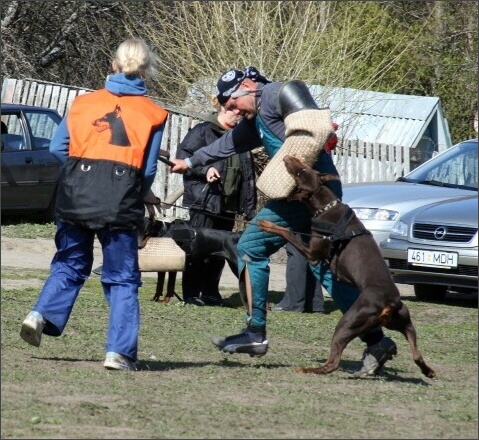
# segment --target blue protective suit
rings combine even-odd
[[[252,330],[265,332],[266,324],[268,286],[269,282],[269,257],[285,245],[285,240],[277,235],[262,231],[257,225],[258,220],[267,220],[295,231],[310,230],[311,214],[304,204],[297,201],[269,200],[252,220],[242,234],[237,246],[239,255],[238,268],[241,276],[247,266],[250,279],[252,292],[252,315],[247,317]],[[273,157],[285,142],[285,125],[278,103],[279,90],[284,83],[274,82],[263,85],[259,83],[256,100],[258,114],[251,120],[244,120],[218,140],[196,152],[190,159],[191,166],[205,165],[233,154],[250,150],[263,145],[269,157]],[[344,314],[359,296],[359,290],[353,285],[336,281],[328,266],[321,264],[312,266],[313,273],[332,297],[340,309]],[[313,166],[315,170],[325,173],[338,174],[331,156],[323,150]],[[328,182],[329,186],[340,199],[342,191],[340,180]],[[382,337],[382,330],[378,328],[372,331],[374,338],[360,338],[369,343],[369,339],[376,341]]]

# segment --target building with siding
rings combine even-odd
[[[411,169],[430,158],[436,152],[443,151],[452,145],[448,124],[443,112],[439,98],[387,93],[345,88],[330,88],[316,85],[310,87],[311,93],[320,106],[326,106],[331,109],[333,120],[339,124],[338,135],[343,140],[399,146],[410,149],[410,155]]]

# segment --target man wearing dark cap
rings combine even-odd
[[[272,82],[252,66],[242,70],[231,70],[222,75],[217,83],[217,99],[227,109],[244,117],[238,125],[213,143],[198,150],[186,160],[174,159],[175,165],[171,167],[171,172],[184,173],[189,167],[209,164],[219,159],[250,150],[262,145],[271,159],[257,182],[257,186],[269,199],[243,232],[237,246],[239,280],[245,283],[250,305],[247,316],[247,327],[236,335],[212,338],[213,344],[221,350],[231,353],[246,353],[252,356],[261,356],[267,353],[268,345],[266,330],[267,299],[269,279],[269,257],[276,252],[286,243],[280,236],[262,231],[257,225],[258,220],[267,220],[295,231],[310,229],[311,215],[305,205],[298,201],[287,201],[286,197],[294,186],[294,181],[284,167],[282,158],[286,154],[298,154],[316,170],[325,173],[338,174],[329,151],[323,147],[335,135],[328,108],[319,109],[303,81]],[[363,354],[363,364],[356,376],[375,375],[397,351],[396,344],[384,334],[379,326],[359,337],[368,345]],[[335,280],[328,267],[322,263],[310,267],[344,314],[358,297],[359,291],[352,285]],[[328,186],[341,198],[342,194],[341,182],[337,180],[327,182]],[[289,136],[293,133],[304,132],[308,136]]]

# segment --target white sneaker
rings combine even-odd
[[[31,311],[27,316],[23,322],[20,333],[21,338],[31,345],[38,347],[40,346],[43,329],[45,325],[45,321],[42,315],[35,311]]]
[[[116,370],[137,371],[135,363],[129,358],[115,352],[107,352],[104,364],[104,368],[111,370]]]

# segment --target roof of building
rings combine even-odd
[[[328,106],[331,110],[333,120],[339,124],[338,135],[344,139],[403,146],[413,148],[417,147],[421,139],[427,139],[435,145],[438,151],[448,148],[452,145],[447,121],[444,117],[439,98],[369,91],[347,88],[334,88],[315,85],[309,87],[313,96],[320,106]]]

